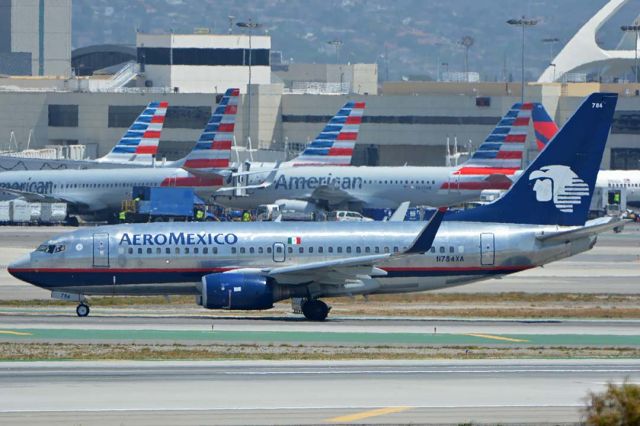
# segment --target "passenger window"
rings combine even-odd
[[[439,250],[441,254],[442,253],[445,253],[445,247],[443,246],[441,246]]]
[[[254,247],[250,247],[249,249],[249,253],[252,254],[256,253],[255,252],[255,251]]]
[[[167,247],[165,250],[166,255],[167,254],[171,254],[171,249]]]
[[[162,251],[160,247],[159,246],[156,250],[156,254],[161,254]]]
[[[288,247],[288,252],[289,254],[293,253],[293,249],[292,247]]]
[[[346,251],[347,253],[351,253],[352,249],[351,246],[347,246],[349,247],[346,247]]]
[[[258,254],[263,254],[264,252],[264,251],[263,247],[258,247]]]
[[[195,247],[193,250],[194,255],[195,254],[198,254],[199,252],[199,248]]]
[[[133,249],[134,248],[130,247],[128,249],[128,254],[133,254]]]
[[[311,253],[315,252],[314,251],[314,248],[313,247],[309,247],[309,248],[308,252]]]
[[[337,253],[342,253],[342,247],[337,247]]]
[[[333,247],[331,246],[329,247],[328,248],[328,253],[333,253]]]
[[[394,253],[398,253],[399,252],[399,248],[396,246],[395,245],[393,249]]]
[[[376,246],[375,248],[375,252],[376,254],[380,253],[380,247]]]
[[[185,247],[184,252],[184,254],[189,254],[190,250],[188,247]]]
[[[175,254],[180,254],[180,249],[181,248],[177,247],[175,249]]]
[[[368,246],[366,247],[365,248],[365,253],[370,253],[370,251],[371,251],[369,246]]]
[[[303,254],[304,253],[304,249],[303,247],[299,247],[299,254]]]
[[[231,248],[231,253],[234,254],[236,254],[236,248],[234,247]]]
[[[384,253],[388,253],[390,252],[389,247],[385,246],[384,249]]]
[[[283,248],[281,246],[277,246],[276,249],[276,253],[281,254],[283,252]]]
[[[204,247],[202,251],[203,254],[208,254],[208,247]]]
[[[432,246],[430,249],[431,254],[432,253],[435,253],[436,251],[435,247]]]
[[[272,253],[272,249],[271,247],[267,247],[267,254],[271,254]]]
[[[452,253],[456,252],[455,251],[454,247],[452,246],[449,247],[449,252]]]
[[[245,254],[245,249],[246,248],[242,247],[240,249],[240,254]]]
[[[318,253],[322,253],[324,252],[324,248],[321,246],[319,247],[318,248]]]
[[[148,247],[150,248],[147,248],[147,254],[152,254],[152,248]]]
[[[217,247],[213,247],[212,249],[212,253],[215,254],[219,253],[218,252],[218,248]]]

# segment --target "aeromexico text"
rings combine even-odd
[[[149,233],[136,234],[124,233],[120,240],[119,245],[125,244],[134,246],[145,245],[151,246],[155,245],[159,246],[164,245],[232,245],[237,243],[238,239],[237,235],[230,233],[201,233],[172,232],[168,233],[153,234]]]

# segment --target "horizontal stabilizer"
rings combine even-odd
[[[604,217],[585,222],[585,226],[569,230],[557,232],[546,232],[535,237],[540,241],[545,242],[569,242],[599,234],[616,228],[622,228],[628,222],[615,217]]]

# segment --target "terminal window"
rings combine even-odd
[[[52,104],[48,106],[48,125],[51,127],[78,127],[78,105],[58,105]]]
[[[618,111],[614,113],[614,119],[612,124],[611,133],[614,134],[640,134],[640,111]]]
[[[640,169],[640,148],[611,148],[611,156],[610,167],[611,169],[628,170]]]

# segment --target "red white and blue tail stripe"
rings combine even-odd
[[[486,168],[489,174],[494,174],[496,169],[507,169],[504,171],[519,170],[522,165],[523,155],[533,103],[515,103],[477,150],[458,172],[462,174],[483,174],[481,169]],[[473,173],[465,173],[465,171],[473,170]]]
[[[328,165],[334,166],[338,165],[342,165],[346,166],[350,165],[362,118],[365,107],[365,102],[354,102],[350,101],[343,106],[334,117],[332,117],[320,134],[310,143],[300,155],[291,160],[294,166],[304,166],[313,165],[317,166]]]
[[[234,134],[236,116],[238,107],[239,89],[233,88],[227,90],[216,107],[211,117],[194,148],[187,156],[182,167],[191,171],[215,172],[221,169],[228,169],[230,165],[231,154],[231,150]]]
[[[535,102],[532,114],[533,125],[534,129],[537,147],[540,152],[553,137],[558,132],[559,128],[551,118],[542,104]]]
[[[157,153],[161,134],[168,106],[168,102],[151,102],[137,118],[124,135],[108,154],[96,160],[100,162],[129,163],[146,163],[150,164]]]

